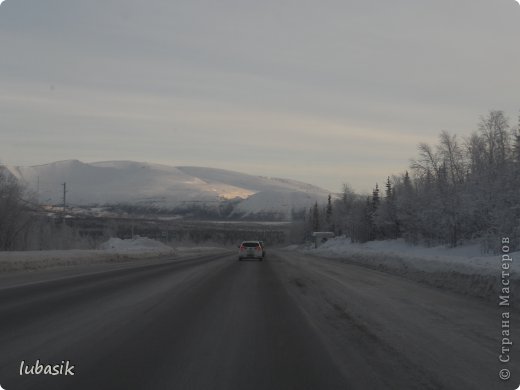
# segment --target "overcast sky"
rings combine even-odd
[[[420,142],[435,143],[442,129],[464,137],[476,129],[480,116],[493,109],[503,109],[515,125],[520,104],[520,7],[514,0],[278,1],[74,0],[6,0],[0,7],[0,162],[11,165],[36,165],[64,159],[78,159],[82,161],[131,160],[169,164],[217,167],[255,174],[293,178],[339,192],[343,183],[349,183],[358,191],[370,190],[376,182],[383,184],[387,176],[405,171]]]

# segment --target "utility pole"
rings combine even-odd
[[[67,183],[65,182],[61,185],[63,185],[63,212],[65,212],[66,206],[66,192],[67,194],[66,185]]]

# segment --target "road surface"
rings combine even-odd
[[[519,378],[520,356],[512,356],[517,362],[508,366],[512,371],[512,380],[504,382],[498,378],[501,331],[498,306],[477,299],[439,290],[394,276],[333,260],[321,259],[290,252],[272,250],[264,261],[238,261],[234,253],[203,255],[189,259],[168,259],[122,266],[89,268],[61,273],[51,271],[37,274],[15,275],[0,278],[0,385],[7,390],[36,389],[126,389],[361,389],[517,389]],[[74,375],[20,375],[20,363],[32,367],[38,359],[41,365],[73,365]],[[520,335],[520,320],[518,316],[511,321],[511,335]]]

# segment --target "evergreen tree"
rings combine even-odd
[[[385,198],[381,200],[378,208],[375,212],[374,218],[374,222],[376,234],[378,234],[380,238],[396,238],[400,236],[399,226],[393,188],[389,177],[387,177],[387,182],[385,186]]]
[[[377,182],[376,185],[372,193],[371,208],[372,213],[374,213],[377,209],[379,207],[380,201],[379,188]]]
[[[407,193],[411,193],[411,188],[412,188],[410,176],[408,171],[406,171],[403,179],[403,183],[405,190]]]
[[[329,194],[326,208],[326,222],[329,227],[332,220],[332,211],[333,213],[332,205],[331,194]]]
[[[385,196],[387,200],[392,198],[392,186],[390,180],[390,176],[387,177],[387,182],[385,186]]]
[[[320,229],[320,215],[319,210],[318,203],[316,202],[312,209],[312,220],[313,226],[312,224],[313,230],[314,231],[319,231]]]

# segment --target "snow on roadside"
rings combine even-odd
[[[0,252],[0,272],[25,271],[30,271],[53,267],[92,264],[122,262],[141,259],[149,259],[167,255],[175,255],[174,249],[160,242],[146,238],[140,237],[133,239],[123,240],[116,238],[112,238],[102,244],[98,250],[64,250],[32,251]]]
[[[151,252],[160,251],[171,251],[172,248],[160,242],[149,238],[137,236],[135,238],[131,239],[110,238],[109,240],[101,244],[99,248],[103,250],[110,251],[118,251],[133,252],[135,251],[144,252],[153,251]]]
[[[445,289],[494,300],[498,300],[499,293],[502,286],[501,281],[502,266],[501,255],[490,255],[482,254],[478,244],[451,248],[441,246],[429,248],[409,245],[402,240],[373,241],[361,244],[351,242],[350,238],[338,237],[326,242],[318,248],[299,248],[302,252],[310,254],[339,259],[345,262],[350,262],[370,268],[399,275],[411,279]],[[509,253],[513,259],[510,278],[513,291],[517,292],[513,297],[515,301],[520,301],[520,252]]]

